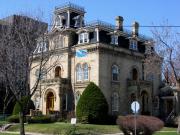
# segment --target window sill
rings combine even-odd
[[[120,84],[120,81],[113,81],[112,79],[111,83],[114,84]]]
[[[82,80],[80,81],[76,81],[76,84],[85,83],[89,82],[89,80]]]

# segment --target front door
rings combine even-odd
[[[51,92],[50,91],[47,95],[47,99],[46,102],[47,100],[46,105],[46,110],[48,114],[50,112],[48,111],[53,111],[54,109],[54,94]]]

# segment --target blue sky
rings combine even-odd
[[[124,25],[128,26],[132,24],[133,21],[137,21],[142,25],[158,25],[168,18],[168,20],[170,25],[180,25],[180,0],[0,0],[0,18],[6,17],[6,16],[18,13],[23,13],[36,16],[41,16],[44,21],[49,22],[50,22],[54,9],[54,7],[62,4],[66,2],[71,2],[79,5],[84,7],[85,8],[87,12],[85,17],[86,21],[90,21],[99,19],[110,23],[114,24],[114,18],[119,15],[124,17]],[[150,34],[149,30],[152,28],[142,28],[141,27],[140,32],[147,35],[151,35]]]

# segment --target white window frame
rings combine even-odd
[[[61,34],[60,36],[56,36],[53,40],[54,40],[54,44],[55,48],[60,48],[64,47],[64,38]]]
[[[112,112],[118,112],[119,110],[119,96],[117,92],[114,92],[112,95]]]
[[[84,33],[80,33],[79,35],[79,39],[78,44],[87,43],[89,43],[89,33],[85,32]]]
[[[47,50],[47,43],[42,41],[41,41],[37,43],[37,46],[34,52],[35,53],[39,53],[48,51]]]
[[[83,70],[80,64],[77,64],[76,69],[76,81],[78,82],[82,81],[83,77],[83,73],[82,75],[83,71]]]
[[[39,73],[40,71],[40,69],[36,69],[35,74],[38,80],[38,76],[40,81],[41,80],[43,80],[47,78],[47,71],[44,67],[42,70],[41,68],[41,73]],[[41,75],[39,75],[39,74],[40,74]]]
[[[111,44],[118,45],[118,36],[116,35],[111,35]]]
[[[87,63],[86,63],[84,64],[83,65],[83,78],[86,82],[89,78],[89,68]]]
[[[134,50],[138,50],[138,48],[137,41],[132,39],[130,40],[129,49]]]
[[[75,94],[75,98],[76,104],[76,106],[79,100],[81,95],[79,91],[78,90]]]
[[[111,71],[112,77],[112,81],[119,81],[119,67],[117,65],[113,65]],[[114,79],[114,74],[117,74],[117,80]],[[114,72],[116,69],[116,73]],[[114,71],[114,69],[115,69],[115,70]]]

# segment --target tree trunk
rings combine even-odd
[[[20,124],[20,135],[25,135],[24,124],[24,115],[23,110],[22,108],[19,114],[19,118],[20,122],[19,120]]]
[[[3,111],[3,120],[5,120],[5,119],[6,115],[5,117],[6,111],[6,107],[4,102]]]

